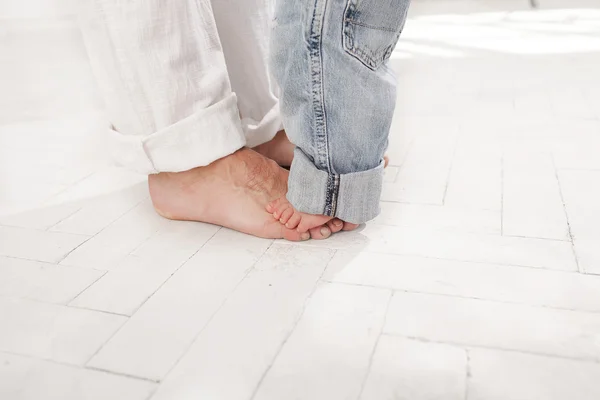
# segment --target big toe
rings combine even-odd
[[[321,240],[326,239],[330,237],[332,233],[330,229],[327,225],[323,225],[323,226],[316,227],[309,230],[310,236],[313,239],[317,240]]]
[[[344,222],[337,218],[335,218],[327,222],[327,225],[330,229],[332,233],[336,233],[342,230],[344,226]]]
[[[299,241],[304,241],[310,239],[311,235],[307,232],[301,233],[295,229],[291,229],[287,228],[283,225],[277,220],[272,219],[266,223],[265,228],[265,237],[273,238],[278,239],[282,238],[287,240],[296,242]]]
[[[319,227],[326,224],[332,217],[321,215],[306,214],[302,213],[302,217],[297,229],[300,232],[305,232],[314,228]]]
[[[343,230],[346,231],[351,231],[356,229],[359,225],[357,224],[347,223],[349,222],[344,222]]]

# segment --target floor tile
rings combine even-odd
[[[48,262],[58,262],[79,246],[90,238],[86,236],[55,232],[50,232],[21,228],[0,226],[0,255]]]
[[[501,215],[499,211],[486,210],[470,208],[463,208],[448,206],[444,206],[382,202],[381,205],[381,214],[371,223],[396,226],[408,226],[427,227],[431,229],[442,230],[450,230],[460,232],[477,233],[500,234],[501,222]]]
[[[368,370],[370,357],[383,324],[386,310],[391,294],[389,290],[330,284],[322,284],[309,300],[300,321],[276,358],[274,363],[263,380],[255,397],[256,400],[283,399],[293,392],[296,399],[325,400],[356,398],[360,392],[362,382]]]
[[[129,188],[105,195],[101,195],[95,198],[87,198],[86,203],[76,212],[54,225],[51,229],[53,231],[91,235],[95,235],[111,223],[116,220],[135,206],[148,196],[146,185],[136,185]]]
[[[366,251],[449,259],[455,260],[492,263],[572,271],[578,271],[571,243],[562,241],[477,234],[466,234],[449,231],[438,231],[415,227],[398,227],[369,224],[364,227],[352,232],[344,232],[334,235],[326,241],[311,241],[303,242],[299,245],[310,247],[322,247],[355,251]]]
[[[324,249],[317,251],[295,246],[278,246],[274,245],[261,259],[252,271],[229,297],[212,321],[201,333],[185,355],[164,381],[153,400],[180,398],[199,398],[210,397],[218,392],[220,400],[250,398],[265,371],[272,363],[279,350],[300,316],[306,299],[310,295],[332,254],[331,250]]]
[[[361,253],[339,251],[334,257],[328,266],[323,278],[329,281],[360,285],[366,285],[407,291],[494,300],[503,302],[596,312],[600,312],[600,277],[576,273],[481,263],[476,263],[417,257],[363,252]]]
[[[447,206],[496,211],[501,211],[501,180],[502,176],[501,169],[501,154],[496,146],[487,142],[481,146],[475,145],[461,137],[458,143],[456,152],[450,173],[443,205]]]
[[[46,205],[41,205],[37,208],[32,209],[20,212],[16,212],[9,215],[0,216],[0,225],[34,229],[45,230],[55,225],[76,212],[80,209],[80,205],[75,203],[66,203],[52,206]]]
[[[577,255],[580,270],[585,273],[600,275],[600,238],[598,239],[576,239],[574,242],[574,248]]]
[[[228,230],[222,230],[212,239],[155,293],[131,318],[127,323],[91,361],[90,366],[150,379],[161,380],[184,354],[200,331],[205,327],[254,265],[261,255],[271,244],[270,240],[254,238]],[[229,246],[233,242],[237,243],[234,249]]]
[[[88,310],[84,310],[38,302],[0,297],[0,318],[3,322],[3,327],[0,331],[0,351],[20,354],[77,365],[83,365],[114,333],[125,322],[126,318],[119,316]]]
[[[176,270],[199,250],[216,232],[219,228],[213,225],[190,222],[183,222],[171,221],[137,249],[117,263],[116,268],[109,271],[69,305],[127,315],[132,315]]]
[[[568,169],[593,170],[600,170],[600,161],[597,156],[597,150],[600,146],[600,120],[577,120],[569,119],[559,122],[563,132],[569,132],[559,139],[561,140],[556,140],[552,148],[552,152],[556,165],[559,170]]]
[[[148,382],[115,375],[104,372],[83,369],[22,356],[0,353],[0,398],[10,400],[103,400],[107,399],[120,400],[146,400],[154,390],[155,384]]]
[[[571,230],[575,239],[600,239],[600,231],[597,226],[600,226],[600,184],[600,170],[596,171],[561,170],[558,174],[561,187],[563,194],[567,212]]]
[[[448,148],[453,148],[456,135],[451,132],[444,132],[444,135],[440,134],[435,135],[431,134],[420,136],[412,146],[406,159],[399,171],[394,183],[385,183],[381,197],[383,201],[391,201],[412,203],[437,204],[442,205],[453,154]]]
[[[572,360],[492,350],[474,349],[469,351],[469,357],[470,373],[468,391],[470,400],[561,400],[565,399],[594,400],[600,397],[600,364]]]
[[[66,304],[102,276],[103,272],[89,269],[82,269],[26,260],[10,258],[0,256],[0,296],[6,296],[18,298],[23,298],[59,304]]]
[[[503,234],[509,236],[518,236],[544,238],[562,240],[570,240],[568,225],[559,186],[551,156],[547,154],[539,154],[528,152],[505,152],[503,163]]]
[[[68,255],[61,263],[65,265],[103,270],[111,270],[116,268],[123,259],[155,234],[164,226],[170,222],[156,214],[152,207],[150,200],[145,200],[120,218],[112,223],[84,244]]]
[[[457,344],[490,347],[597,361],[600,360],[600,346],[598,346],[598,332],[600,332],[600,314],[542,308],[444,296],[403,293],[395,293],[390,306],[384,332],[410,337]]]
[[[452,346],[434,343],[429,343],[384,335],[380,338],[374,355],[370,372],[359,400],[390,400],[394,399],[427,400],[464,400],[466,391],[467,359],[465,350]]]

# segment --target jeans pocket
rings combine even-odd
[[[397,43],[405,22],[410,0],[348,0],[344,14],[343,29],[343,45],[346,52],[360,61],[370,69],[375,70],[388,59]]]

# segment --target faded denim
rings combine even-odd
[[[363,223],[376,217],[380,211],[379,203],[383,179],[383,156],[388,144],[388,136],[396,101],[396,81],[387,62],[397,42],[405,22],[410,0],[278,0],[271,39],[271,61],[273,73],[281,88],[280,106],[284,128],[293,143],[297,145],[289,179],[288,199],[299,211],[336,217],[351,223]]]

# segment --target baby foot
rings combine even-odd
[[[297,211],[285,197],[282,197],[267,204],[266,208],[269,213],[272,213],[273,217],[276,219],[288,229],[296,229],[299,233],[303,233],[309,230],[323,225],[332,220],[332,217],[321,215],[308,214]]]
[[[311,237],[317,239],[323,239],[342,230],[349,231],[356,229],[358,225],[345,222],[338,219],[322,215],[308,214],[297,211],[284,196],[267,204],[266,209],[277,220],[288,229],[295,229],[300,233],[311,232]],[[389,165],[389,157],[384,154],[384,169]],[[321,226],[321,230],[315,229]]]

